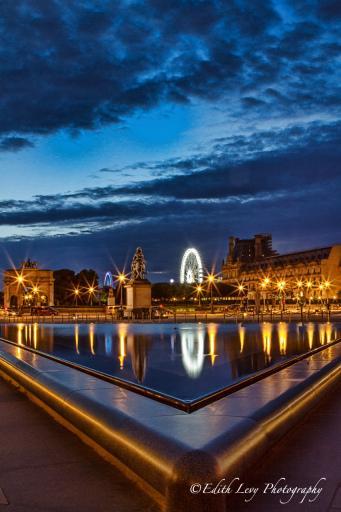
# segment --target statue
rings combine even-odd
[[[143,280],[145,279],[146,269],[146,262],[141,248],[139,247],[138,247],[133,258],[131,266],[131,280],[134,281]]]
[[[151,283],[146,278],[146,262],[141,248],[138,247],[133,258],[131,265],[131,277],[129,281],[125,286],[126,292],[126,311],[129,318],[149,318],[151,313],[152,300],[151,295]],[[144,372],[141,371],[138,378],[142,378]]]
[[[28,259],[22,262],[20,266],[21,269],[37,269],[38,267],[38,265],[36,261],[32,261],[29,257]]]

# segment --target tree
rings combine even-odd
[[[75,284],[75,271],[68,269],[61,269],[53,272],[54,278],[54,301],[56,305],[69,305],[73,303],[73,291]]]
[[[99,302],[96,294],[98,290],[99,279],[96,271],[92,269],[82,269],[75,277],[75,285],[80,291],[83,296],[85,296],[88,303],[93,304],[93,302]]]

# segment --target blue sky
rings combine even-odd
[[[177,277],[181,253],[190,245],[199,248],[208,267],[215,263],[218,268],[227,248],[227,238],[232,234],[246,238],[257,232],[273,232],[274,246],[282,252],[340,242],[340,119],[340,3],[332,0],[232,1],[128,1],[4,0],[0,6],[2,48],[0,52],[1,92],[0,145],[1,192],[0,235],[3,252],[1,262],[4,267],[8,253],[17,262],[27,255],[52,268],[94,267],[101,273],[130,259],[137,244],[142,246],[149,262],[150,277],[155,281]]]

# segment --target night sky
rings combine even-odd
[[[130,261],[137,244],[142,246],[148,261],[149,277],[156,282],[178,277],[181,254],[190,245],[200,250],[207,268],[215,262],[217,270],[227,250],[228,235],[247,237],[259,232],[272,232],[276,250],[285,252],[341,242],[340,105],[340,61],[341,1],[290,0],[284,1],[228,0],[217,1],[171,0],[129,1],[109,0],[2,0],[0,4],[0,162],[1,170],[0,207],[1,267],[8,267],[8,255],[17,263],[28,256],[51,268],[94,268],[101,273]]]

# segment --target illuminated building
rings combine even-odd
[[[24,305],[33,305],[38,306],[43,305],[50,306],[54,306],[54,284],[53,271],[39,268],[35,262],[28,260],[23,263],[19,269],[11,269],[5,270],[3,274],[4,286],[4,304],[5,308],[14,307],[20,307]]]
[[[234,286],[242,283],[248,297],[255,300],[257,294],[268,299],[278,292],[285,294],[287,298],[296,298],[304,295],[305,299],[333,298],[341,291],[341,245],[337,245],[281,255],[272,250],[272,238],[270,234],[256,236],[251,240],[242,240],[230,236],[228,255],[222,266],[222,277],[223,281]]]

